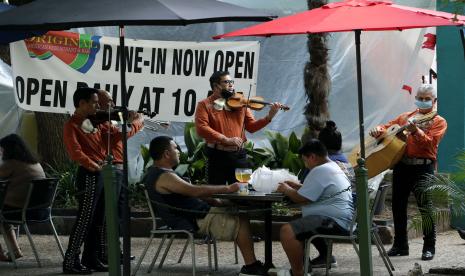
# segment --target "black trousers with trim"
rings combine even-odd
[[[206,147],[205,152],[208,159],[207,164],[207,171],[208,183],[214,185],[222,185],[227,183],[230,184],[237,182],[235,175],[235,168],[249,168],[250,166],[247,160],[247,155],[245,150],[241,149],[235,152],[229,152],[216,149],[208,147]]]
[[[69,268],[79,262],[80,248],[84,243],[84,250],[82,256],[82,262],[95,261],[105,245],[105,228],[104,224],[105,216],[103,186],[103,179],[100,172],[92,172],[81,166],[78,169],[75,183],[77,191],[78,209],[77,217],[70,236],[67,250],[65,255],[64,266]]]
[[[422,182],[428,174],[430,175],[434,173],[434,163],[425,165],[409,165],[399,162],[394,168],[393,173],[392,208],[395,232],[394,245],[403,248],[408,247],[407,216],[407,212],[408,198],[411,192],[413,192],[417,202],[417,204],[422,215],[422,219],[424,240],[424,249],[430,249],[435,247],[436,237],[436,226],[433,219],[426,209],[432,208],[432,203],[431,198],[427,193],[425,196],[420,187]]]

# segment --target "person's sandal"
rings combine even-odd
[[[14,254],[15,254],[15,258],[16,260],[22,258],[23,256],[23,254],[19,248],[18,250],[16,250]]]
[[[7,254],[9,253],[2,251],[0,251],[0,261],[3,262],[10,262],[11,260]]]
[[[11,262],[13,261],[11,257],[9,252],[6,252],[6,254],[4,253],[0,254],[0,261],[7,262]],[[23,256],[22,252],[20,250],[16,250],[18,251],[15,251],[15,260],[22,258]]]

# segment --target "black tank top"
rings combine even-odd
[[[199,230],[195,219],[204,218],[211,207],[207,203],[196,198],[191,197],[175,193],[167,194],[162,194],[156,191],[155,186],[160,176],[164,173],[175,173],[174,171],[156,167],[150,167],[147,172],[144,182],[157,217],[161,218],[164,223],[173,229],[187,230],[193,232]],[[165,207],[156,204],[157,202],[186,210],[202,211],[202,213],[186,212]]]

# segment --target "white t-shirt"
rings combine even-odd
[[[351,185],[349,180],[345,174],[335,162],[331,161],[312,169],[305,179],[303,185],[298,191],[300,195],[308,199],[313,202],[302,207],[302,216],[315,215],[320,215],[329,217],[333,219],[342,227],[348,230],[352,219],[354,208],[353,209],[352,195],[351,190],[347,188]]]

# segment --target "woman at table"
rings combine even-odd
[[[11,134],[0,139],[0,153],[3,162],[0,166],[0,178],[4,180],[10,180],[5,197],[3,211],[22,208],[25,201],[31,180],[36,179],[44,178],[45,174],[41,165],[31,152],[21,137],[15,134]],[[12,225],[4,224],[5,233],[3,233],[4,237],[11,245],[16,259],[21,258],[23,255],[18,245]],[[11,261],[11,257],[9,253],[5,253],[0,245],[0,261]]]
[[[347,176],[352,184],[352,188],[354,188],[355,176],[353,168],[346,157],[342,152],[342,136],[336,125],[337,124],[333,121],[330,120],[326,122],[326,126],[319,133],[318,138],[326,147],[328,151],[328,155],[329,159],[335,162]]]

